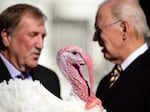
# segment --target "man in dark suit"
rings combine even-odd
[[[44,24],[46,17],[39,9],[33,6],[26,4],[18,4],[11,6],[4,10],[0,15],[0,67],[0,82],[4,81],[4,80],[8,81],[9,79],[13,79],[21,77],[24,78],[31,80],[39,80],[45,87],[46,88],[55,95],[60,98],[60,89],[59,80],[56,74],[51,70],[40,65],[38,65],[38,61],[41,51],[43,47],[44,38],[46,34],[46,30]]]
[[[147,37],[149,33],[149,30],[144,13],[136,0],[107,0],[99,6],[96,17],[95,27],[96,31],[93,40],[98,42],[102,49],[105,58],[115,64],[121,66],[120,72],[115,69],[115,72],[111,72],[102,79],[99,84],[96,92],[96,96],[102,100],[102,103],[107,112],[150,112],[150,80],[149,82],[150,76],[150,50],[147,44],[144,39],[144,37]]]

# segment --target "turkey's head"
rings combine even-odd
[[[57,58],[57,63],[59,68],[62,73],[71,84],[73,89],[74,93],[79,96],[79,98],[86,102],[86,109],[89,109],[95,106],[96,105],[100,105],[101,109],[102,108],[101,101],[97,98],[96,97],[93,91],[94,81],[93,67],[93,63],[91,57],[84,51],[80,48],[76,46],[67,46],[63,48],[62,48],[58,51]],[[90,88],[88,84],[88,81],[85,80],[84,74],[82,69],[84,65],[87,65],[87,67],[89,75],[90,83]]]

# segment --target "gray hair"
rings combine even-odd
[[[136,4],[136,1],[128,0],[123,0],[120,2],[118,1],[115,6],[114,4],[111,8],[113,9],[111,9],[113,16],[117,19],[125,20],[129,22],[135,29],[135,32],[138,34],[136,35],[144,34],[145,37],[148,37],[150,35],[149,30],[148,23],[147,25],[146,17],[142,9],[138,3],[138,1]],[[104,3],[111,1],[109,0]]]
[[[22,18],[25,14],[29,14],[32,15],[33,18],[42,19],[44,22],[47,18],[39,8],[38,10],[38,8],[28,4],[16,4],[14,5],[13,5],[4,10],[0,15],[0,31],[1,33],[4,29],[6,30],[8,34],[13,34],[13,33],[16,29],[16,28],[19,24]],[[5,49],[5,47],[2,41],[2,38],[0,34],[0,49]]]

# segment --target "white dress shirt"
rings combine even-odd
[[[143,45],[131,54],[130,54],[126,60],[121,64],[122,69],[125,70],[136,58],[142,54],[148,49],[148,45],[146,43]]]

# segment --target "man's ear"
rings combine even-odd
[[[128,22],[124,21],[121,23],[121,31],[123,38],[123,40],[126,40],[129,28],[129,26]]]
[[[2,41],[3,43],[6,47],[9,46],[10,42],[10,36],[7,31],[6,29],[3,29],[1,33]]]

